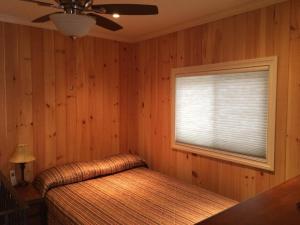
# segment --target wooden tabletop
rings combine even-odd
[[[20,197],[24,201],[28,203],[36,202],[38,201],[42,201],[42,197],[40,193],[37,190],[32,184],[28,184],[28,185],[24,187],[20,187],[20,186],[15,188],[15,189],[17,193]]]
[[[300,176],[299,176],[269,190],[255,197],[239,204],[229,209],[202,222],[197,223],[203,225],[300,225]]]

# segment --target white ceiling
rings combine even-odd
[[[285,0],[94,0],[94,4],[109,3],[128,3],[151,4],[156,4],[159,8],[159,15],[153,16],[121,16],[119,19],[115,19],[110,16],[106,17],[113,19],[124,27],[124,29],[116,32],[108,31],[104,29],[96,27],[92,29],[90,35],[129,42],[133,42],[157,36],[163,34],[205,23],[214,20],[273,4]],[[52,23],[48,22],[43,24],[33,24],[29,22],[36,18],[51,12],[58,11],[55,9],[40,6],[18,0],[0,0],[0,20],[3,21],[16,23],[51,29],[55,29]],[[54,2],[54,0],[39,0],[46,2]]]

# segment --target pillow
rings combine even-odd
[[[60,166],[53,167],[42,172],[36,177],[33,184],[39,191],[42,195],[44,197],[48,190],[52,188],[64,185],[78,182],[90,179],[101,176],[113,174],[119,172],[141,166],[146,166],[146,164],[139,156],[131,154],[121,154],[112,156],[102,160],[97,160],[89,162],[76,162],[67,164]]]

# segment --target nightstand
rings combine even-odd
[[[46,221],[46,209],[45,205],[44,200],[41,195],[32,185],[33,184],[27,184],[29,185],[23,187],[19,186],[15,187],[16,192],[17,192],[20,197],[28,206],[29,207],[26,212],[27,220],[26,220],[28,225],[42,225],[47,224]]]

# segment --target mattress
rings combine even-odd
[[[60,185],[47,191],[45,195],[48,212],[48,219],[49,225],[75,225],[84,224],[88,225],[103,224],[136,224],[140,225],[145,224],[194,224],[214,215],[236,204],[237,202],[196,186],[187,184],[142,166],[121,171],[103,176],[68,184]]]

